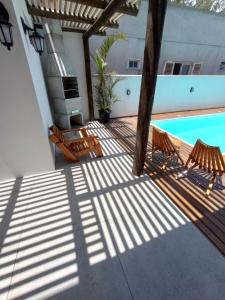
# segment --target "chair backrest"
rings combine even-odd
[[[55,125],[54,125],[49,128],[58,139],[62,142],[63,140],[63,135],[61,130]]]
[[[158,150],[162,152],[164,154],[168,156],[172,155],[177,152],[172,142],[167,133],[160,130],[154,127],[153,126],[152,144],[154,150]]]
[[[209,173],[212,173],[219,174],[221,177],[224,172],[225,174],[225,162],[222,154],[219,147],[216,147],[208,145],[204,143],[199,139],[198,139],[189,157],[189,161],[190,161],[200,168]]]

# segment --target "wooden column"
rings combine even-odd
[[[85,58],[86,79],[87,83],[88,99],[90,120],[94,120],[94,114],[93,99],[92,84],[91,69],[90,60],[89,41],[89,37],[99,31],[99,30],[112,16],[122,5],[126,3],[127,0],[111,0],[108,4],[104,10],[101,15],[95,22],[83,35],[84,54]]]
[[[88,103],[89,111],[89,118],[90,120],[94,120],[94,110],[93,99],[92,82],[91,69],[90,56],[89,43],[89,39],[83,36],[84,55],[85,61],[86,83],[87,85]]]
[[[167,4],[167,0],[149,0],[149,5],[147,21],[146,38],[145,42],[144,57],[144,61],[142,77],[141,89],[139,105],[138,116],[135,151],[133,169],[133,173],[138,176],[139,176],[143,173],[146,154],[149,131],[149,127],[151,118],[153,104],[154,100],[155,90],[157,78],[158,66],[160,56],[161,44],[164,22],[166,11]]]

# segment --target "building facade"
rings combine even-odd
[[[167,11],[165,22],[161,54],[158,73],[169,75],[189,75],[193,74],[212,75],[225,75],[225,30],[221,30],[225,27],[225,15],[209,12],[197,10],[193,8],[172,5],[170,4]],[[145,41],[146,25],[146,20],[148,8],[148,2],[142,0],[140,10],[137,17],[125,16],[121,21],[119,31],[127,34],[127,41],[118,43],[113,47],[108,59],[108,64],[109,70],[116,70],[118,74],[132,74],[137,75],[142,73],[144,45]],[[105,37],[95,36],[91,38],[90,48],[92,53],[97,49]],[[107,30],[108,35],[118,32],[118,30]],[[96,71],[93,64],[93,72]]]

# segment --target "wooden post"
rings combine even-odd
[[[147,21],[146,38],[145,42],[144,57],[144,61],[142,77],[141,89],[139,105],[138,116],[135,152],[134,156],[133,173],[134,175],[139,176],[143,173],[147,147],[149,131],[149,127],[151,118],[153,104],[154,100],[155,90],[157,78],[158,66],[160,56],[161,44],[162,36],[167,4],[167,0],[149,0],[149,5]]]
[[[126,3],[126,0],[111,0],[106,7],[101,15],[95,22],[83,35],[84,54],[85,58],[86,79],[87,83],[88,100],[89,108],[89,112],[90,120],[93,120],[94,118],[93,95],[92,88],[91,68],[90,61],[89,41],[89,37],[99,31],[99,30],[112,16],[122,5]]]
[[[94,120],[94,110],[93,99],[92,82],[91,71],[90,56],[89,43],[89,39],[83,36],[83,42],[84,52],[85,64],[86,80],[87,88],[88,100],[89,114],[89,118],[90,120]]]

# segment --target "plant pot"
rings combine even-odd
[[[103,123],[108,123],[110,118],[111,110],[107,110],[101,109],[99,111],[100,122]]]

